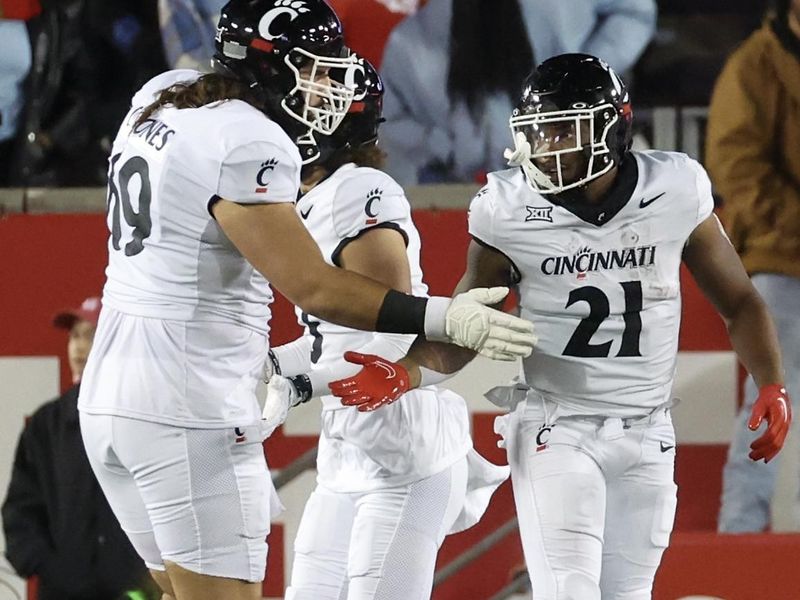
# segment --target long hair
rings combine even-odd
[[[447,84],[447,90],[451,99],[464,99],[474,119],[479,114],[486,96],[498,92],[504,92],[514,102],[521,90],[522,82],[535,66],[533,52],[518,0],[452,0],[452,17],[450,31],[449,69]]]
[[[304,179],[317,170],[322,169],[325,173],[323,179],[329,176],[342,166],[348,163],[353,163],[359,167],[369,167],[381,170],[384,165],[386,154],[376,143],[357,147],[349,147],[333,152],[327,159],[322,162],[313,162],[307,165],[303,166],[301,173],[301,179]]]
[[[257,100],[254,93],[244,84],[238,80],[218,73],[209,73],[201,76],[195,81],[187,83],[177,83],[161,91],[156,99],[143,109],[142,113],[137,117],[134,127],[141,125],[164,106],[172,106],[179,109],[186,108],[196,108],[216,102],[234,99],[239,99],[258,107]]]
[[[383,167],[386,155],[382,149],[376,144],[371,144],[358,147],[348,148],[334,153],[329,160],[325,162],[325,168],[332,173],[344,164],[353,163],[360,167],[369,167],[379,169]]]

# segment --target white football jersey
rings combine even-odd
[[[132,106],[113,144],[109,162],[108,225],[110,232],[108,278],[104,291],[104,304],[128,314],[157,318],[187,320],[191,319],[231,321],[266,333],[271,295],[267,282],[234,248],[210,214],[210,202],[218,197],[244,204],[295,202],[299,186],[300,156],[296,146],[277,124],[249,104],[236,100],[190,109],[162,108],[142,125],[132,127],[143,107],[154,101],[158,91],[177,82],[192,81],[200,75],[197,71],[175,70],[155,77],[133,97]]]
[[[367,231],[377,227],[390,228],[397,231],[405,238],[411,277],[412,293],[417,296],[427,296],[427,285],[423,282],[420,264],[420,238],[411,217],[411,210],[402,188],[388,175],[375,169],[346,164],[300,199],[296,208],[306,227],[321,249],[324,259],[331,265],[339,266],[340,253],[348,243]],[[298,321],[312,339],[311,365],[324,366],[341,358],[346,350],[358,350],[373,339],[373,333],[339,326],[316,318],[296,309]],[[341,407],[340,402],[326,402],[326,406]],[[408,345],[412,343],[416,336],[408,335]]]
[[[197,71],[175,70],[154,77],[135,96],[114,143],[109,161],[108,197],[109,259],[103,296],[104,316],[100,321],[79,402],[83,411],[121,415],[193,427],[219,427],[244,424],[260,418],[254,391],[259,366],[265,355],[272,294],[267,281],[245,260],[216,223],[209,209],[219,197],[244,204],[294,202],[298,191],[301,162],[296,146],[277,124],[246,102],[232,100],[195,108],[177,109],[166,105],[137,127],[136,119],[161,90],[179,82],[191,82],[201,75]]]
[[[628,416],[644,414],[669,399],[675,371],[681,313],[679,272],[684,246],[695,227],[713,212],[711,184],[702,166],[682,153],[650,151],[633,153],[621,168],[608,200],[592,211],[573,206],[572,211],[529,188],[519,168],[489,174],[487,185],[472,199],[468,227],[473,238],[506,254],[518,270],[521,316],[534,322],[539,341],[531,356],[523,360],[524,377],[534,391],[554,400],[568,413]]]
[[[345,493],[353,493],[403,485],[437,473],[463,457],[472,446],[466,405],[463,399],[450,392],[429,387],[409,392],[400,400],[375,412],[361,413],[354,408],[343,406],[337,397],[323,396],[322,429],[317,463],[318,481],[329,489]],[[411,210],[402,188],[389,176],[375,169],[346,164],[300,199],[297,210],[328,263],[339,266],[340,253],[347,244],[375,227],[391,228],[401,233],[406,241],[413,293],[418,296],[428,295],[420,264],[420,238],[411,217]],[[312,340],[311,366],[326,367],[340,360],[346,350],[359,351],[380,334],[351,329],[332,324],[297,310],[298,320]],[[399,347],[395,346],[397,354],[384,356],[390,360],[398,360],[402,355]],[[409,346],[416,336],[392,336],[394,340],[405,337]]]

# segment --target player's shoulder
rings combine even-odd
[[[351,163],[342,166],[335,173],[319,186],[319,193],[324,197],[323,201],[331,203],[331,211],[335,231],[340,236],[351,237],[361,230],[377,226],[386,226],[390,223],[407,225],[411,210],[402,188],[393,178],[378,169],[357,166]]]
[[[216,130],[220,141],[230,148],[251,144],[271,144],[287,153],[300,155],[296,145],[285,131],[265,114],[250,104],[241,100],[235,99],[208,105],[204,118],[211,126],[210,130]]]
[[[639,150],[631,151],[631,155],[635,157],[639,163],[640,171],[643,167],[648,170],[655,172],[663,171],[672,173],[688,169],[693,171],[701,167],[698,161],[694,159],[687,154],[682,152],[649,149],[651,150]]]
[[[697,189],[698,178],[707,177],[704,167],[696,160],[684,153],[680,152],[656,150],[645,150],[643,151],[632,151],[632,155],[637,161],[640,180],[645,184],[664,185],[676,191],[688,192]]]
[[[693,227],[705,218],[713,211],[714,205],[711,182],[704,168],[698,161],[683,153],[651,150],[633,152],[639,169],[639,183],[638,187],[641,197],[638,204],[639,209],[647,209],[649,213],[669,219],[676,227],[687,222]],[[664,195],[666,201],[657,202]]]
[[[526,197],[534,192],[527,185],[521,170],[517,168],[513,168],[504,170],[491,172],[487,175],[487,183],[477,191],[470,205],[470,210],[489,212],[498,216],[507,213],[509,208],[518,203],[521,197]]]
[[[191,69],[175,69],[163,72],[155,76],[145,83],[133,96],[132,103],[133,107],[146,106],[156,100],[161,92],[177,84],[190,84],[197,80],[202,74],[198,71]]]
[[[281,127],[256,108],[241,100],[227,100],[222,102],[211,104],[192,115],[186,115],[187,120],[182,131],[191,132],[187,140],[195,145],[200,144],[216,155],[221,163],[233,165],[245,162],[260,162],[262,168],[275,172],[279,169],[299,173],[302,166],[300,154],[296,144]]]
[[[356,166],[351,164],[339,168],[335,174],[338,183],[336,193],[337,200],[345,202],[352,198],[358,198],[370,196],[393,197],[402,197],[405,201],[405,195],[402,188],[390,175],[376,168]]]

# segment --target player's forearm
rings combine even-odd
[[[286,344],[271,348],[280,370],[280,374],[287,377],[307,372],[311,367],[311,355],[312,343],[310,337],[303,335],[295,340]]]
[[[476,356],[476,352],[465,348],[446,343],[433,342],[420,337],[412,345],[407,355],[398,362],[405,367],[409,374],[411,388],[435,384],[443,381],[460,370]]]
[[[445,297],[435,297],[426,298],[409,295],[389,288],[371,279],[343,269],[324,265],[315,269],[314,274],[306,274],[303,284],[291,286],[299,293],[293,294],[282,290],[288,299],[306,312],[326,321],[350,328],[387,333],[410,334],[422,334],[435,339],[449,339],[446,330],[446,314],[452,299]]]
[[[740,302],[734,315],[726,320],[732,345],[740,360],[759,387],[774,383],[783,383],[784,377],[776,329],[765,304],[755,292]]]

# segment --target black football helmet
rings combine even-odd
[[[346,72],[348,77],[347,86],[355,90],[352,104],[342,124],[331,136],[332,140],[342,146],[359,147],[377,144],[379,124],[383,122],[382,114],[384,89],[383,82],[378,72],[372,64],[364,58],[358,57],[354,68]]]
[[[378,127],[383,121],[382,114],[384,86],[379,74],[372,64],[362,57],[356,57],[354,68],[342,72],[345,78],[344,84],[349,88],[354,89],[354,97],[347,114],[335,132],[328,136],[321,136],[310,132],[297,141],[304,164],[311,162],[324,162],[335,152],[349,148],[358,148],[376,144],[378,140]]]
[[[278,123],[295,139],[310,129],[327,136],[335,131],[350,107],[355,92],[343,82],[344,76],[334,77],[336,71],[352,68],[354,59],[344,44],[341,22],[324,0],[230,0],[222,9],[215,41],[216,52],[211,62],[216,71],[241,79],[256,93],[265,113]]]
[[[540,64],[525,81],[521,97],[509,121],[515,146],[514,150],[505,152],[510,165],[522,167],[529,186],[541,194],[556,193],[585,185],[620,164],[630,148],[631,140],[632,108],[625,85],[612,69],[602,60],[587,54],[563,54],[549,59]]]

